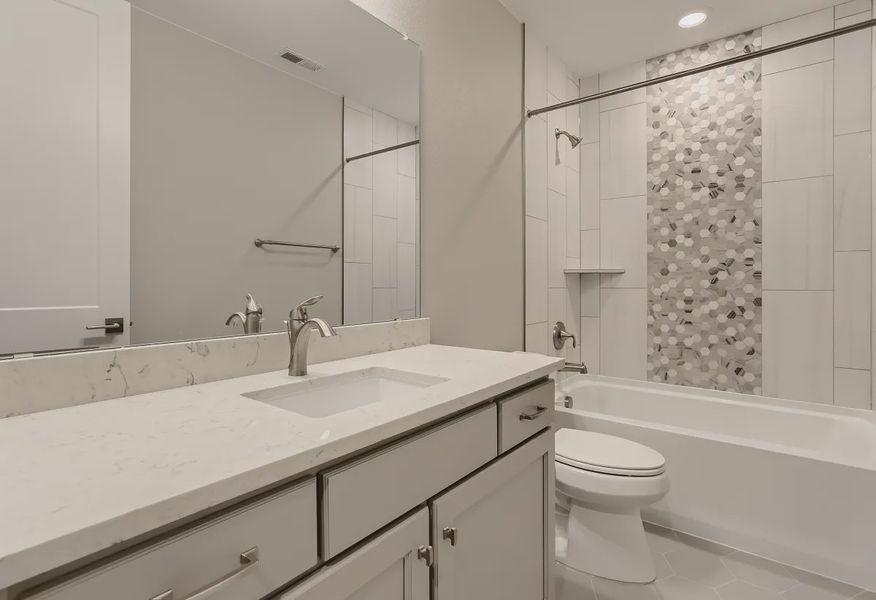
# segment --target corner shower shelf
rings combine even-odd
[[[594,274],[615,275],[624,274],[626,269],[612,268],[583,268],[581,269],[568,269],[564,270],[565,275],[584,274]]]

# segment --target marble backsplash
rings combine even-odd
[[[285,369],[289,360],[289,344],[285,333],[267,334],[131,347],[0,361],[0,418],[71,406]],[[338,337],[322,338],[313,332],[308,361],[312,364],[427,344],[430,340],[430,321],[426,318],[380,323],[337,327]]]

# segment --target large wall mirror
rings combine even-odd
[[[325,297],[309,311],[338,325],[416,317],[419,313],[419,50],[415,43],[347,0],[8,0],[0,7],[0,133],[0,359],[16,355],[282,331],[292,306],[313,295]]]

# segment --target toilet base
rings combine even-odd
[[[656,579],[656,570],[646,538],[639,508],[616,512],[603,512],[582,506],[573,501],[570,508],[565,539],[565,552],[558,556],[558,560],[569,567],[602,578],[631,583],[650,583]]]

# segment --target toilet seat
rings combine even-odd
[[[600,474],[628,477],[653,477],[661,475],[665,472],[665,459],[660,453],[648,447],[626,439],[594,432],[569,429],[560,429],[555,436],[555,458],[557,462],[573,468]]]

